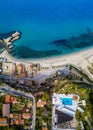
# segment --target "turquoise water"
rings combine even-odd
[[[55,55],[60,55],[74,52],[81,49],[84,49],[84,45],[83,48],[74,47],[73,50],[65,46],[58,47],[50,44],[53,41],[63,39],[68,39],[72,37],[73,36],[78,36],[86,32],[86,28],[88,27],[92,29],[93,31],[93,1],[91,0],[13,0],[0,0],[0,33],[3,33],[15,30],[18,30],[22,32],[22,36],[20,40],[14,43],[17,46],[12,50],[11,54],[16,57],[20,58],[38,58],[50,56]],[[20,54],[19,55],[19,51],[25,50],[27,49],[30,48],[28,52],[27,50],[24,56],[23,54],[24,52]],[[29,54],[33,52],[33,55]],[[26,53],[28,54],[27,57],[26,57]],[[46,53],[45,49],[46,50],[48,51]],[[89,45],[92,46],[92,45],[93,44]],[[49,51],[53,50],[52,51],[52,52]]]
[[[72,98],[60,98],[60,99],[62,102],[62,104],[67,105],[72,105]]]

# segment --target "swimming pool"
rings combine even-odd
[[[72,98],[60,98],[60,100],[61,100],[63,105],[72,105]]]

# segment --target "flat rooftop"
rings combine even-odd
[[[54,93],[52,97],[52,104],[55,105],[55,109],[57,109],[59,111],[69,115],[69,116],[74,117],[77,107],[78,107],[79,97],[78,95],[72,94],[64,95],[66,94],[56,94]]]

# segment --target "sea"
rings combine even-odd
[[[28,59],[28,58],[32,59],[37,58],[44,58],[61,55],[69,54],[78,51],[93,47],[93,43],[91,41],[91,44],[85,43],[85,40],[81,42],[83,45],[83,47],[79,45],[74,45],[73,41],[68,40],[76,36],[76,41],[74,41],[78,44],[77,40],[80,40],[80,36],[90,30],[93,31],[93,0],[0,0],[0,34],[5,33],[7,33],[15,30],[18,31],[22,32],[21,38],[17,41],[13,43],[14,47],[8,51],[10,54],[17,58]],[[68,46],[69,41],[69,45],[73,44],[73,48]]]

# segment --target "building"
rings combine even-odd
[[[11,103],[13,104],[17,103],[17,98],[15,97],[11,97]]]
[[[33,65],[32,64],[27,68],[28,76],[28,77],[32,77],[33,75]]]
[[[69,115],[70,116],[74,117],[75,115],[76,110],[78,106],[79,98],[77,95],[71,94],[66,95],[64,94],[53,94],[52,100],[52,104],[55,105],[56,109],[64,113]]]
[[[28,86],[32,86],[32,81],[30,80],[25,80],[25,85]]]
[[[21,120],[22,116],[21,114],[13,114],[13,119],[20,120]]]
[[[18,64],[17,66],[17,70],[18,76],[19,78],[23,78],[26,77],[26,69],[24,64]]]
[[[75,114],[78,107],[79,97],[78,95],[72,94],[64,95],[66,94],[56,94],[54,93],[52,97],[53,111],[52,121],[52,125],[53,129],[55,128],[59,129],[61,125],[61,128],[66,129],[72,128],[76,128],[77,126],[77,121],[75,119]],[[74,124],[76,125],[73,125]]]
[[[18,125],[24,125],[24,120],[22,118],[21,114],[10,114],[10,125],[15,125],[13,124]]]
[[[2,111],[3,117],[9,117],[10,111],[10,104],[3,104]]]
[[[13,76],[14,78],[16,70],[16,65],[14,63],[10,62],[4,62],[2,65],[2,74],[7,75]]]
[[[31,117],[31,113],[23,113],[22,115],[23,119],[30,119]]]
[[[10,103],[10,95],[6,95],[5,98],[5,103]]]
[[[67,77],[69,74],[70,73],[69,66],[66,66],[62,68],[63,69],[58,70],[58,74],[62,74],[64,77]]]
[[[13,118],[13,114],[10,114],[9,117],[10,118],[12,119]]]
[[[42,101],[43,100],[39,100],[37,103],[37,108],[44,107],[46,104],[46,100]]]
[[[42,130],[48,130],[48,128],[46,127],[42,127]]]
[[[24,80],[21,79],[17,82],[19,82],[19,84],[24,85]]]
[[[24,120],[16,120],[15,123],[17,125],[24,125]]]
[[[3,126],[8,126],[7,119],[5,118],[0,118],[0,127]]]
[[[27,108],[24,106],[22,109],[22,113],[25,113]]]
[[[43,121],[42,122],[42,130],[48,130],[47,125],[47,123]]]
[[[61,124],[65,122],[69,122],[70,121],[73,120],[73,117],[72,116],[70,116],[68,114],[61,112],[57,110],[55,112],[56,115],[55,115],[55,123],[56,125]],[[56,117],[56,116],[58,116]]]

